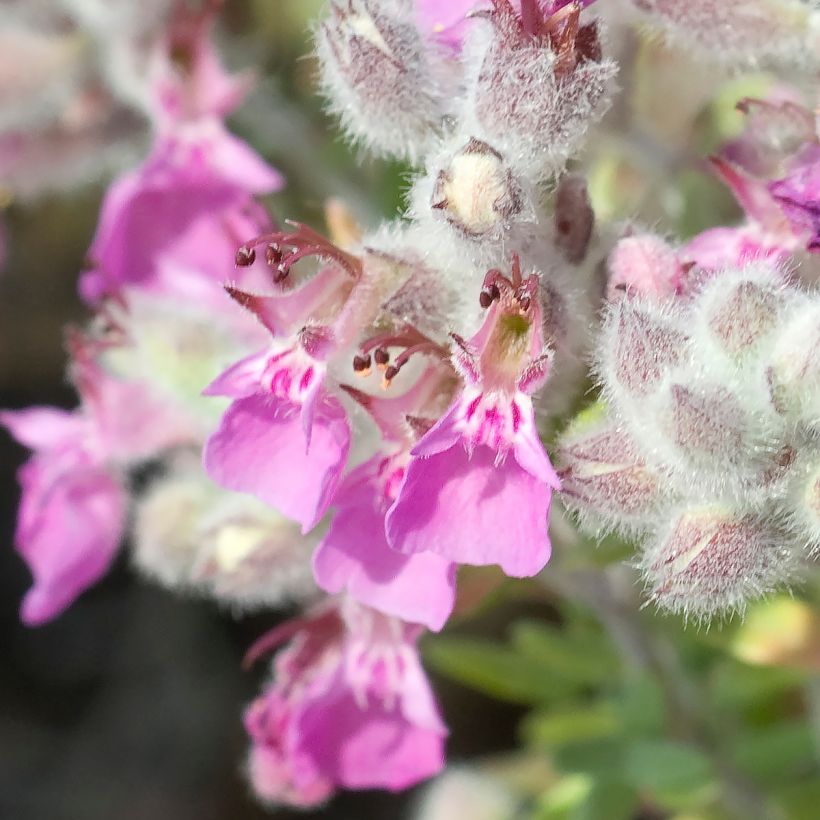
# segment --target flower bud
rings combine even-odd
[[[472,137],[467,144],[453,154],[445,168],[439,171],[435,179],[430,206],[435,214],[455,228],[466,237],[475,238],[499,237],[513,222],[528,219],[529,215],[522,189],[501,154],[485,142]]]
[[[551,173],[561,168],[566,160],[577,148],[589,125],[599,119],[607,108],[609,84],[616,71],[614,62],[602,58],[597,21],[583,25],[579,23],[580,5],[574,4],[544,18],[539,10],[530,8],[530,14],[517,18],[509,4],[496,3],[494,11],[485,14],[491,26],[490,42],[477,73],[472,100],[475,117],[485,131],[507,149],[520,169],[538,173]]]
[[[660,311],[656,312],[646,303],[637,303],[631,299],[625,299],[613,306],[606,320],[600,348],[603,374],[609,386],[614,381],[630,394],[637,397],[645,397],[656,390],[670,370],[683,362],[688,354],[688,337]]]
[[[396,155],[415,161],[430,140],[442,114],[438,97],[438,86],[425,45],[410,13],[409,5],[392,0],[377,3],[370,0],[349,0],[349,2],[331,2],[329,15],[317,32],[317,48],[321,72],[321,82],[332,109],[340,118],[352,138],[360,141],[378,154]]]
[[[817,352],[820,348],[820,302],[816,299],[801,306],[782,323],[780,331],[775,338],[766,373],[772,404],[781,415],[815,426],[820,425],[820,357]]]
[[[203,586],[214,598],[245,608],[268,605],[277,605],[307,597],[315,590],[310,571],[309,556],[319,539],[317,535],[302,536],[299,526],[251,498],[242,498],[224,503],[208,517],[204,517],[199,527],[201,549],[192,572],[193,583]]]
[[[791,483],[788,507],[790,524],[800,539],[806,542],[814,553],[820,552],[820,453],[815,453],[807,468],[797,471],[795,476]]]
[[[736,361],[741,360],[755,353],[776,328],[785,302],[780,279],[776,271],[767,267],[757,269],[751,265],[739,274],[725,273],[710,279],[697,299],[696,308],[703,316],[709,341],[726,355]]]
[[[650,299],[661,299],[675,296],[683,273],[682,267],[673,248],[660,237],[648,234],[623,237],[615,246],[608,259],[609,276],[607,295],[611,301],[625,294],[631,295],[638,294]]]
[[[206,482],[186,475],[163,479],[155,483],[148,492],[138,503],[136,509],[133,540],[133,554],[137,566],[149,576],[169,587],[186,586],[199,548],[196,537],[197,524],[213,500],[213,492]]]
[[[445,772],[424,789],[418,812],[413,815],[413,820],[447,820],[459,816],[466,816],[474,820],[501,820],[515,816],[517,808],[516,797],[502,783],[481,770],[452,766],[448,766]]]
[[[164,585],[194,590],[232,604],[242,606],[276,605],[308,596],[315,590],[310,571],[310,551],[318,541],[319,535],[302,536],[299,527],[251,497],[224,493],[207,480],[197,464],[180,464],[171,475],[157,481],[137,506],[134,541],[134,556],[138,567]]]
[[[590,201],[586,182],[582,176],[566,175],[561,179],[555,194],[554,228],[555,234],[555,245],[570,264],[580,264],[585,259],[592,235],[595,219],[595,215]]]
[[[584,516],[590,515],[597,520],[611,521],[615,525],[639,529],[645,526],[650,515],[655,512],[663,496],[660,476],[647,466],[634,440],[604,416],[586,425],[581,417],[581,424],[573,424],[559,444],[561,491],[565,502]]]
[[[742,610],[747,602],[760,597],[789,579],[795,564],[795,555],[787,546],[787,539],[764,521],[722,503],[686,509],[676,516],[647,549],[641,563],[653,600],[662,608],[700,619],[725,611]]]
[[[793,0],[737,0],[717,3],[712,0],[690,0],[684,3],[673,0],[633,0],[635,5],[649,14],[652,20],[684,45],[697,48],[713,61],[733,66],[755,66],[761,63],[772,64],[798,65],[809,57],[816,57],[817,49],[811,38],[813,30],[811,4]]]
[[[674,383],[670,388],[673,438],[676,446],[693,460],[709,462],[722,468],[729,464],[734,464],[744,455],[743,448],[746,430],[745,415],[742,408],[734,397],[722,388],[695,389]]]

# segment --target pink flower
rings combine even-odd
[[[801,153],[784,178],[769,183],[768,190],[786,215],[795,233],[808,237],[807,248],[813,252],[820,252],[820,145],[811,142]]]
[[[150,155],[140,167],[120,177],[109,189],[103,202],[98,228],[89,252],[92,268],[81,276],[80,293],[88,302],[96,302],[126,286],[136,286],[160,293],[186,297],[220,295],[219,286],[231,272],[235,248],[244,236],[255,234],[266,227],[267,218],[252,197],[271,193],[282,187],[282,177],[242,141],[227,132],[221,118],[239,104],[247,87],[247,78],[233,79],[223,72],[209,40],[210,16],[180,14],[170,37],[159,56],[159,73],[154,82],[156,139]]]
[[[292,642],[275,660],[275,680],[246,713],[245,724],[253,743],[248,764],[254,790],[266,800],[304,806],[314,805],[329,796],[335,788],[401,790],[435,774],[442,769],[446,732],[415,647],[419,629],[346,601],[342,611],[334,608],[278,630],[262,642],[270,646],[293,634]]]
[[[34,585],[22,603],[21,619],[29,625],[38,625],[57,616],[108,570],[124,532],[127,501],[122,479],[123,468],[148,458],[168,447],[193,442],[187,419],[155,397],[149,386],[138,382],[122,382],[108,375],[94,358],[100,349],[95,341],[74,335],[68,338],[73,357],[72,376],[83,402],[73,413],[53,408],[33,408],[0,414],[0,421],[20,443],[34,450],[34,455],[19,471],[22,494],[16,534],[16,546],[33,573]]]
[[[420,30],[430,38],[456,51],[460,50],[467,32],[470,14],[477,11],[487,11],[495,5],[500,6],[505,5],[510,6],[529,24],[540,15],[549,18],[569,4],[573,0],[502,0],[495,2],[487,0],[416,0],[416,17]],[[586,7],[595,0],[581,0],[579,6]]]
[[[711,162],[714,170],[731,190],[747,217],[744,223],[736,227],[719,227],[706,230],[689,241],[681,250],[681,258],[684,263],[693,263],[705,271],[719,270],[726,267],[738,267],[756,259],[770,259],[774,262],[783,261],[802,245],[801,238],[793,230],[781,209],[763,182],[745,173],[742,169],[719,157],[712,157]]]
[[[216,379],[204,393],[234,398],[217,431],[207,441],[204,453],[205,469],[214,481],[230,489],[250,493],[302,524],[304,532],[313,527],[326,512],[341,478],[350,445],[350,429],[342,404],[324,387],[328,359],[351,342],[347,335],[357,328],[357,287],[362,276],[357,260],[334,247],[304,226],[296,226],[295,233],[271,235],[260,240],[277,249],[267,255],[278,269],[281,283],[289,276],[289,265],[308,254],[335,259],[339,264],[323,268],[306,285],[286,294],[255,295],[228,287],[229,294],[261,321],[274,338],[269,349],[241,360]],[[252,264],[256,252],[246,247],[239,252],[244,265]],[[278,244],[289,244],[295,249],[285,256]],[[358,290],[370,293],[369,285]]]
[[[314,575],[320,587],[330,594],[346,591],[354,600],[390,615],[437,630],[441,629],[452,611],[455,599],[455,564],[431,552],[403,555],[390,549],[385,533],[385,514],[396,498],[410,457],[411,429],[405,418],[419,415],[433,394],[440,394],[443,386],[442,369],[434,364],[422,376],[413,388],[397,398],[383,399],[347,389],[377,420],[384,440],[381,452],[351,472],[344,481],[334,501],[336,509],[329,531],[316,550],[313,560]]]
[[[537,276],[530,276],[523,282],[516,257],[511,281],[495,270],[487,274],[481,302],[490,309],[482,327],[468,344],[458,338],[454,362],[467,383],[464,391],[439,422],[416,444],[397,498],[387,515],[387,538],[392,547],[402,553],[434,552],[454,562],[479,565],[499,564],[507,574],[518,577],[534,575],[541,570],[551,556],[547,525],[552,490],[560,485],[538,436],[530,394],[542,385],[548,374],[550,354],[542,350],[541,317]]]
[[[396,496],[410,454],[404,451],[394,456],[378,455],[356,469],[345,479],[334,502],[336,509],[328,534],[318,547],[313,560],[314,575],[319,586],[329,593],[347,592],[354,599],[387,614],[437,630],[443,627],[453,608],[455,597],[455,564],[431,552],[403,555],[390,549],[385,533],[385,514]]]
[[[468,23],[468,14],[483,5],[479,0],[450,0],[446,3],[439,0],[416,0],[416,18],[420,29],[429,39],[434,40],[456,51],[460,50],[465,36]]]
[[[95,583],[109,568],[122,536],[126,506],[125,492],[116,475],[102,464],[89,437],[88,420],[81,415],[51,408],[31,408],[23,411],[0,413],[0,420],[18,441],[34,450],[35,454],[19,471],[22,495],[15,538],[17,548],[32,572],[34,583],[22,602],[21,619],[29,626],[39,625],[59,615],[86,589]]]
[[[235,248],[241,237],[258,232],[266,221],[252,195],[269,193],[281,188],[281,178],[243,143],[228,133],[216,120],[190,126],[176,134],[161,136],[143,165],[119,178],[110,188],[104,200],[98,228],[89,253],[93,267],[81,276],[80,292],[87,301],[94,302],[126,286],[136,286],[162,293],[172,292],[190,299],[191,287],[219,292],[218,285],[227,279],[232,268]]]

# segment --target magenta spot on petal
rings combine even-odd
[[[513,433],[517,433],[520,427],[521,422],[522,418],[521,411],[516,402],[514,400],[511,404]]]
[[[314,373],[314,369],[311,365],[304,373],[301,378],[299,386],[300,392],[306,391],[313,379]]]
[[[288,368],[282,368],[275,373],[271,381],[271,392],[280,396],[287,396],[290,390],[291,382],[291,375]]]
[[[465,413],[465,417],[467,421],[471,420],[471,419],[480,403],[481,399],[481,396],[478,396],[470,402],[467,408]]]

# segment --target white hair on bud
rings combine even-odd
[[[810,4],[795,0],[687,0],[632,0],[644,14],[648,22],[657,26],[672,40],[690,49],[695,49],[708,60],[734,68],[753,68],[770,65],[813,69],[817,67],[818,43],[820,39],[820,12]]]
[[[250,496],[230,493],[212,484],[202,471],[197,459],[184,457],[174,461],[168,474],[158,479],[137,502],[134,525],[133,560],[139,570],[165,586],[216,599],[238,610],[275,607],[310,597],[315,591],[310,565],[311,554],[321,535],[321,528],[306,536],[302,535],[298,526]]]
[[[395,1],[352,0],[345,4],[330,3],[327,14],[316,30],[315,39],[320,71],[319,80],[331,112],[338,116],[350,139],[380,156],[396,156],[417,162],[434,138],[444,112],[442,70],[437,65],[437,54],[424,41],[416,26],[409,4]]]
[[[749,602],[765,595],[791,580],[799,564],[800,555],[790,542],[789,536],[772,523],[724,502],[716,501],[710,504],[675,509],[647,545],[639,561],[652,601],[660,608],[700,621],[707,620],[717,614],[742,611]]]
[[[806,555],[820,552],[820,412],[820,301],[817,293],[803,290],[773,264],[758,260],[741,268],[715,272],[689,297],[627,293],[608,304],[597,343],[595,366],[604,400],[594,425],[572,424],[563,435],[558,448],[566,503],[576,514],[584,527],[599,537],[613,530],[642,539],[640,563],[653,599],[660,606],[701,620],[723,611],[743,610],[745,603],[789,581]],[[648,475],[662,475],[663,494],[642,510],[629,490],[648,487]]]
[[[604,58],[583,60],[562,76],[559,71],[557,54],[540,38],[510,46],[506,32],[497,31],[491,22],[473,26],[464,51],[467,94],[461,114],[462,130],[484,135],[504,153],[517,173],[538,181],[551,179],[561,172],[569,158],[578,152],[589,128],[602,117],[610,106],[617,66],[614,61]]]

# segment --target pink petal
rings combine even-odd
[[[246,397],[258,392],[261,378],[270,355],[268,349],[247,356],[227,369],[209,384],[203,391],[203,396],[224,396],[236,399]]]
[[[537,574],[548,561],[551,549],[547,529],[551,492],[550,486],[521,467],[516,457],[509,457],[501,464],[495,465],[497,452],[485,446],[477,447],[471,457],[461,444],[426,458],[412,458],[397,500],[387,515],[387,537],[392,548],[405,553],[431,551],[457,563],[478,565],[499,564],[508,576],[527,577]]]
[[[345,787],[355,789],[382,788],[394,791],[404,789],[437,773],[444,766],[444,738],[441,733],[412,723],[404,715],[399,704],[387,705],[372,696],[364,707],[358,703],[342,674],[338,674],[323,694],[308,701],[298,715],[295,728],[299,741],[300,756],[325,777]]]
[[[320,520],[329,506],[342,474],[350,446],[350,428],[342,406],[332,397],[325,396],[315,416],[310,447],[306,449],[300,414],[300,406],[272,396],[256,395],[236,400],[224,415],[219,428],[207,441],[204,452],[205,469],[215,482],[229,489],[251,494],[302,524],[303,531],[307,532]]]
[[[534,412],[531,401],[523,402],[519,400],[519,406],[521,410],[521,424],[514,448],[515,459],[521,467],[533,476],[556,490],[560,489],[560,481],[555,470],[548,457],[535,425]]]
[[[107,571],[115,555],[123,533],[126,504],[125,492],[119,483],[103,469],[79,465],[75,470],[56,475],[48,457],[39,457],[27,462],[20,474],[23,496],[16,540],[18,549],[34,575],[34,584],[25,597],[21,610],[21,619],[30,626],[39,625],[57,616]]]
[[[49,449],[57,446],[68,440],[76,440],[81,433],[84,426],[84,420],[76,413],[50,407],[31,407],[23,410],[0,412],[0,424],[6,427],[14,438],[22,444],[32,449]]]
[[[225,181],[250,194],[259,195],[269,194],[281,189],[284,184],[284,178],[280,173],[262,159],[248,144],[231,134],[225,129],[220,129],[219,135],[210,146],[210,157],[213,167]]]
[[[342,486],[336,500],[337,511],[332,520],[330,530],[317,549],[313,559],[314,575],[319,586],[332,595],[346,590],[352,598],[384,613],[410,622],[423,624],[436,632],[443,627],[453,608],[455,597],[455,565],[433,553],[402,555],[390,549],[384,531],[385,505],[382,494],[371,479],[381,457],[377,457],[352,473]]]
[[[413,456],[428,457],[449,449],[462,440],[462,435],[456,427],[456,415],[460,407],[460,402],[456,401],[442,417],[417,443],[411,452]]]

